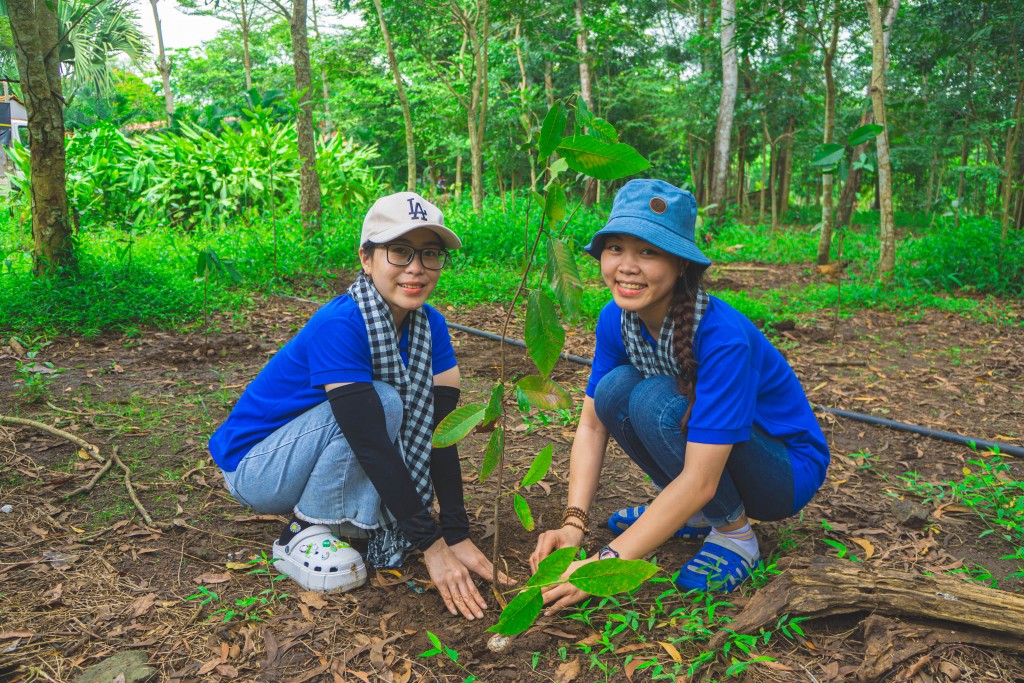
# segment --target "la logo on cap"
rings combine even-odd
[[[426,221],[428,218],[427,214],[421,203],[412,198],[408,198],[410,218]]]

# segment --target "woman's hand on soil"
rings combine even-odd
[[[535,573],[540,562],[555,550],[566,547],[577,547],[581,545],[585,535],[583,531],[573,526],[563,526],[562,528],[546,531],[539,536],[536,547],[529,560],[531,573]]]
[[[429,574],[450,613],[454,615],[462,614],[468,620],[482,618],[486,603],[474,584],[470,571],[443,539],[439,539],[422,554]]]
[[[542,589],[542,596],[544,604],[548,606],[545,612],[545,616],[551,616],[566,607],[577,604],[591,595],[566,581],[546,588]],[[570,565],[562,575],[562,579],[567,580],[579,566],[598,560],[598,556],[596,554],[588,558],[574,562]]]
[[[475,545],[471,540],[467,538],[448,547],[452,552],[463,564],[467,569],[488,581],[493,579],[493,564]],[[498,582],[506,584],[512,584],[516,582],[499,570],[498,575]]]

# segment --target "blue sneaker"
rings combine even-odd
[[[632,525],[646,511],[646,505],[632,508],[624,508],[614,513],[608,520],[608,528],[616,535],[620,534]],[[704,538],[711,532],[711,526],[695,526],[685,525],[675,532],[674,537],[689,540],[696,540]]]
[[[753,569],[761,560],[759,552],[751,558],[737,543],[725,536],[716,534],[707,538],[698,554],[681,568],[675,583],[685,590],[718,591],[726,593],[731,592],[750,576]]]

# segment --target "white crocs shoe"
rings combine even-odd
[[[346,591],[362,586],[367,578],[366,566],[360,554],[348,544],[339,540],[326,525],[313,525],[302,530],[293,537],[290,542],[282,546],[276,540],[273,545],[274,566],[278,571],[290,577],[305,589],[322,592],[339,590]]]

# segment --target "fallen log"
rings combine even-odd
[[[741,633],[753,633],[770,624],[775,624],[782,614],[805,615],[814,618],[859,612],[942,620],[1024,639],[1024,597],[946,576],[936,575],[928,576],[874,567],[833,558],[817,556],[807,560],[780,561],[782,574],[754,595],[730,626],[730,630]],[[720,632],[711,639],[711,647],[719,648],[728,636],[727,632]]]
[[[954,629],[945,628],[934,622],[930,623],[918,620],[895,620],[878,615],[870,615],[862,624],[864,640],[864,659],[856,674],[857,680],[862,683],[886,680],[885,676],[912,657],[923,656],[918,662],[922,664],[930,657],[953,645],[968,645],[1024,653],[1024,642],[1017,638],[970,627]],[[914,665],[904,671],[900,680],[910,680],[913,676]]]

